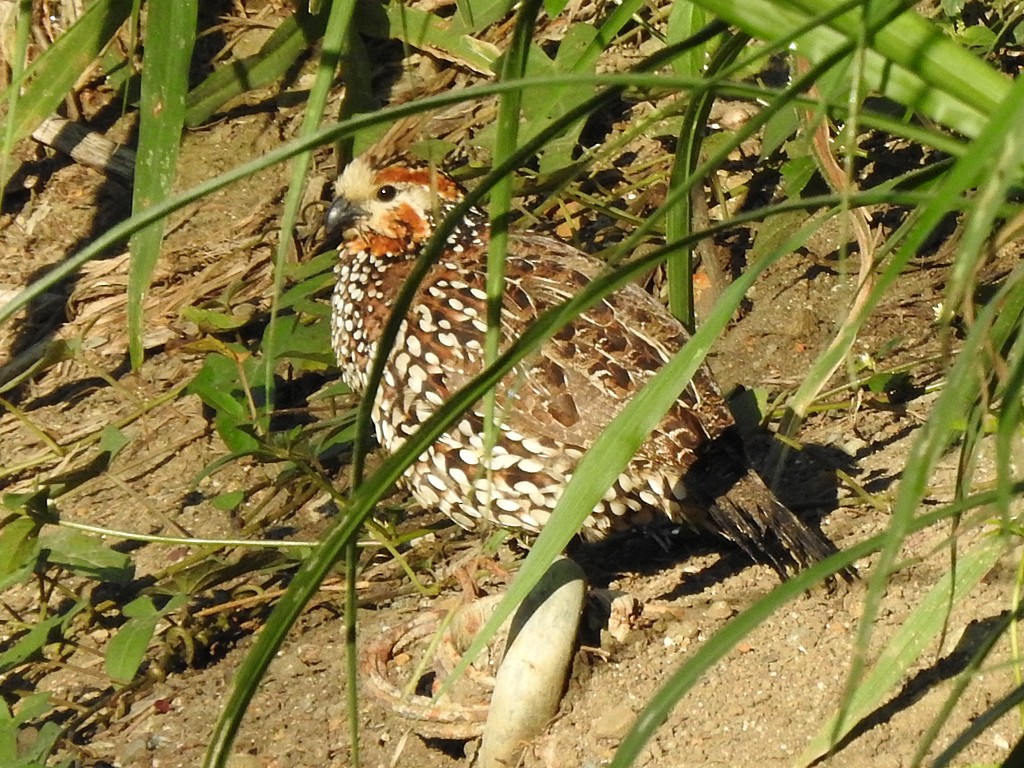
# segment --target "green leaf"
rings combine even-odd
[[[108,460],[113,459],[130,440],[122,431],[112,424],[107,424],[103,429],[100,437],[99,446],[102,451],[108,454]]]
[[[494,75],[494,67],[501,50],[494,45],[474,38],[463,24],[451,24],[440,16],[393,1],[387,8],[388,34],[416,48],[428,50],[438,48],[457,58],[476,71],[486,75]],[[481,18],[474,18],[474,26],[478,26]]]
[[[695,34],[710,21],[707,12],[691,2],[678,2],[672,4],[667,24],[666,42],[670,45],[680,43]],[[710,59],[710,52],[715,46],[710,42],[692,48],[673,60],[673,69],[679,75],[701,77]]]
[[[52,630],[69,621],[86,606],[84,601],[79,601],[64,613],[51,616],[32,625],[28,632],[18,636],[13,641],[7,640],[8,649],[0,653],[0,675],[19,665],[34,655],[46,645]]]
[[[113,681],[123,684],[129,683],[135,676],[145,656],[146,651],[156,629],[158,617],[133,618],[122,626],[110,641],[105,655],[104,664],[106,672]]]
[[[41,526],[38,522],[27,516],[18,516],[8,520],[0,530],[0,584],[4,583],[4,579],[18,572],[24,572],[26,568],[30,570],[36,561],[39,553],[38,537]]]
[[[221,311],[207,309],[191,306],[181,308],[180,314],[183,319],[195,323],[203,333],[215,334],[238,329],[248,324],[252,319],[251,313],[245,313],[238,315]]]
[[[250,432],[245,431],[242,427],[252,425],[253,415],[239,377],[238,364],[222,354],[209,354],[199,372],[185,390],[189,393],[198,395],[204,403],[214,410],[214,423],[220,437],[233,452],[242,453],[256,450],[259,444]]]
[[[184,595],[176,595],[161,609],[157,609],[150,596],[143,596],[132,601],[124,607],[123,614],[129,618],[110,641],[105,656],[105,670],[114,681],[123,684],[129,683],[135,676],[142,662],[160,619],[184,605],[187,599]]]
[[[17,701],[16,712],[11,712],[4,701],[0,698],[0,764],[8,768],[45,768],[47,758],[50,754],[57,739],[61,734],[61,728],[55,722],[47,722],[34,729],[35,733],[28,751],[18,749],[19,735],[34,720],[44,717],[53,711],[49,692],[38,692],[22,696]]]
[[[275,345],[277,360],[289,360],[300,369],[322,370],[336,365],[336,358],[331,348],[330,325],[326,320],[310,323],[304,323],[295,314],[277,318]]]
[[[782,108],[765,124],[760,150],[760,156],[762,160],[766,160],[795,135],[801,124],[798,112],[795,108]],[[788,153],[788,158],[792,161],[793,155]],[[806,152],[800,153],[806,156]]]
[[[329,397],[339,397],[353,394],[352,389],[342,381],[339,380],[321,389],[316,395],[317,399]]]
[[[44,551],[47,562],[67,569],[78,575],[107,583],[123,584],[129,582],[134,576],[134,564],[128,555],[114,550],[102,543],[99,537],[68,528],[58,528],[39,535],[39,543]]]
[[[185,116],[185,100],[197,18],[198,0],[151,0],[148,4],[147,30],[142,73],[139,137],[134,185],[133,208],[134,213],[163,201],[169,194],[175,181],[181,134]],[[159,219],[132,236],[130,244],[131,255],[128,284],[128,319],[130,355],[133,368],[138,368],[143,359],[143,308],[145,295],[158,259],[164,231],[164,219]]]
[[[325,251],[306,261],[289,263],[284,267],[284,276],[287,280],[300,284],[307,279],[318,276],[333,275],[333,269],[339,258],[338,250]],[[296,284],[295,288],[300,287]]]
[[[211,505],[220,510],[229,512],[235,510],[244,500],[246,496],[245,491],[240,490],[217,495],[209,500]]]
[[[803,191],[806,186],[818,171],[817,162],[809,155],[795,157],[791,156],[782,166],[781,171],[783,183],[783,193],[788,197],[798,197]]]
[[[956,38],[966,46],[983,51],[987,51],[993,49],[998,41],[996,33],[987,27],[980,25],[976,25],[965,28]]]

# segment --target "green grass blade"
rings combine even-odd
[[[14,49],[10,57],[11,79],[14,83],[20,83],[26,62],[32,23],[32,0],[20,0],[17,12],[14,41]],[[7,169],[10,156],[17,138],[14,119],[7,119],[4,125],[3,142],[0,146],[0,191],[9,177]],[[17,116],[20,93],[20,87],[9,87],[3,95],[6,99],[6,116]]]
[[[476,39],[460,24],[450,26],[447,20],[436,15],[398,2],[387,5],[386,11],[389,24],[387,34],[413,47],[428,50],[435,47],[445,51],[481,74],[494,74],[495,63],[500,52],[494,45]],[[479,19],[474,19],[475,25],[479,23]]]
[[[186,100],[186,125],[193,126],[203,123],[227,101],[248,91],[266,86],[283,76],[301,55],[310,49],[324,33],[327,14],[310,15],[300,3],[294,13],[281,22],[257,53],[225,66],[219,67],[189,93]]]
[[[489,366],[497,357],[502,339],[501,316],[505,292],[505,263],[507,252],[509,214],[511,208],[514,178],[510,174],[498,180],[490,190],[489,213],[491,224],[491,235],[488,245],[486,281],[486,316],[487,328],[484,347],[484,363]],[[511,41],[503,56],[500,77],[505,81],[521,79],[526,73],[529,59],[532,35],[542,0],[526,0],[518,11]],[[503,94],[499,100],[496,135],[493,152],[494,163],[500,164],[514,154],[517,147],[522,110],[523,92],[517,89]],[[496,392],[492,389],[485,396],[483,405],[484,423],[484,450],[489,455],[497,441],[498,423],[495,417],[496,405]]]
[[[979,316],[979,321],[968,337],[947,379],[947,383],[913,447],[900,483],[888,530],[888,537],[870,581],[858,630],[856,647],[858,651],[852,662],[844,704],[849,701],[860,680],[866,651],[885,588],[914,515],[927,490],[929,477],[940,457],[958,431],[978,395],[976,364],[991,341],[985,331],[993,321],[996,306],[994,301]],[[908,262],[927,236],[949,211],[957,208],[964,195],[988,173],[999,175],[1019,167],[1020,157],[1009,166],[994,167],[996,158],[1007,163],[1003,148],[1019,144],[1015,128],[1024,120],[1024,82],[1018,80],[1009,96],[993,115],[988,126],[971,148],[950,170],[929,204],[918,210],[919,215],[893,258],[868,304],[876,304],[882,284],[897,279],[899,266]],[[842,728],[845,717],[837,719],[836,733]]]
[[[985,125],[987,116],[1004,98],[1010,86],[1010,80],[945,36],[937,26],[909,10],[885,24],[876,23],[885,14],[897,13],[910,3],[889,1],[870,4],[872,33],[866,37],[871,48],[863,60],[867,86],[968,136],[975,137]],[[814,64],[861,35],[865,23],[858,12],[865,4],[859,0],[798,0],[695,0],[698,4],[751,35],[769,42],[789,39],[793,30],[820,19],[811,31],[794,40],[795,49]]]
[[[700,164],[700,152],[714,96],[710,91],[692,98],[685,111],[670,181],[670,190],[683,183],[694,188],[692,193],[681,195],[677,204],[668,208],[666,216],[666,237],[669,242],[679,241],[690,234],[694,225],[693,195],[704,195],[703,178],[696,178],[694,174]],[[685,247],[666,261],[670,311],[692,332],[695,328],[692,251]],[[709,77],[719,73],[739,56],[749,38],[744,35],[729,36],[706,66]],[[676,64],[677,73],[699,78],[705,71],[704,53],[707,46],[701,46],[688,53]]]
[[[22,91],[16,98],[16,109],[5,116],[4,143],[0,156],[7,158],[15,142],[30,135],[46,117],[51,115],[82,74],[86,71],[117,31],[130,12],[132,4],[131,0],[96,0],[33,64],[22,72],[20,77],[14,77],[2,97],[11,105],[14,92]],[[0,176],[0,189],[6,184],[10,176]]]
[[[293,160],[291,181],[282,213],[281,231],[276,252],[270,319],[263,343],[265,392],[273,391],[275,369],[279,363],[277,314],[279,299],[282,293],[293,232],[299,215],[307,173],[312,157],[311,151],[305,151]],[[299,136],[304,138],[314,134],[323,117],[333,79],[347,48],[356,0],[337,0],[331,3],[315,79],[311,90]],[[346,687],[349,703],[349,722],[352,741],[351,760],[353,768],[359,768],[359,725],[358,688],[356,681],[358,659],[355,644],[355,618],[356,612],[355,580],[358,552],[354,536],[345,544],[346,576],[345,629],[346,639],[346,666],[349,683]],[[239,699],[235,716],[240,717],[248,705],[249,699]],[[274,398],[267,397],[266,425],[269,421],[274,405]]]
[[[297,155],[292,164],[290,184],[285,198],[280,227],[281,233],[275,253],[274,280],[271,296],[270,321],[263,343],[265,367],[263,378],[266,393],[266,424],[268,422],[275,403],[270,395],[274,385],[274,372],[278,362],[276,320],[287,268],[288,254],[292,244],[291,234],[294,230],[298,219],[306,178],[312,155],[310,149]],[[298,137],[304,139],[313,135],[322,121],[332,82],[343,54],[355,5],[354,0],[339,0],[330,4],[329,17],[326,22],[324,40],[319,63]],[[317,25],[325,23],[318,20]]]
[[[188,76],[197,22],[198,0],[151,0],[148,6],[146,45],[143,63],[139,137],[134,183],[133,211],[138,211],[162,201],[169,195],[175,180],[182,128],[184,121]],[[143,358],[143,301],[159,256],[165,221],[158,219],[133,237],[130,244],[131,256],[128,280],[128,321],[130,358],[133,368],[138,368]]]
[[[970,724],[933,762],[933,768],[947,768],[958,754],[976,741],[985,730],[994,725],[1006,714],[1024,703],[1024,686],[1018,686],[996,702]],[[1020,738],[1006,758],[1001,764],[1002,768],[1017,768],[1024,763],[1024,738]]]
[[[953,604],[960,603],[976,585],[992,568],[1005,549],[1005,543],[997,537],[991,536],[984,539],[970,551],[960,556],[957,571],[947,572],[928,592],[908,617],[894,637],[887,642],[872,670],[857,686],[842,711],[834,712],[822,726],[798,760],[799,764],[809,766],[826,754],[865,717],[881,704],[901,681],[933,640],[943,629],[951,594]]]

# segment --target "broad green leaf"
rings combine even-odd
[[[312,369],[319,370],[336,365],[336,359],[331,349],[330,324],[325,319],[314,323],[302,322],[295,314],[277,318],[276,356],[277,361],[288,360],[300,369]]]
[[[181,315],[182,319],[196,324],[201,332],[215,334],[236,330],[243,327],[252,321],[252,313],[246,313],[238,315],[227,312],[190,306],[181,308]]]
[[[143,596],[132,601],[124,607],[123,612],[129,619],[115,634],[108,645],[104,659],[106,672],[115,682],[126,684],[134,678],[145,656],[146,651],[160,619],[184,605],[187,599],[184,595],[177,595],[161,609],[157,609],[150,596]]]
[[[133,618],[127,621],[110,640],[104,658],[104,667],[107,674],[113,681],[122,684],[127,684],[134,678],[142,662],[159,620],[158,615],[141,618]]]
[[[672,4],[668,19],[666,41],[669,45],[679,43],[692,36],[711,21],[705,10],[690,2],[678,2]],[[701,77],[710,61],[710,54],[715,46],[710,42],[693,48],[673,60],[673,68],[678,74]]]
[[[258,441],[241,427],[253,424],[254,414],[243,385],[239,378],[239,364],[222,354],[210,354],[205,358],[202,368],[186,389],[187,393],[198,395],[215,412],[214,421],[218,434],[232,452],[242,453],[258,449]]]
[[[53,762],[52,753],[59,739],[64,736],[64,729],[56,722],[50,720],[41,724],[35,731],[35,737],[27,753],[9,768],[71,768],[72,758],[66,758],[57,762]]]
[[[85,607],[85,602],[79,601],[63,614],[55,614],[32,625],[28,632],[17,636],[12,640],[7,641],[7,649],[0,653],[0,675],[24,662],[38,652],[48,643],[50,634],[53,630],[69,621]]]
[[[108,454],[108,459],[113,459],[131,440],[122,431],[112,424],[107,424],[102,430],[99,444],[100,450]]]
[[[55,722],[47,722],[38,727],[33,726],[32,721],[43,717],[53,711],[49,692],[39,692],[25,695],[17,699],[16,712],[9,711],[6,703],[0,698],[0,764],[7,768],[45,768],[46,760],[62,730]],[[35,732],[30,747],[19,754],[19,732],[26,726],[32,727]]]
[[[9,576],[34,564],[38,556],[39,550],[38,536],[41,527],[38,522],[27,516],[19,516],[8,519],[0,529],[0,580],[5,579]]]
[[[439,48],[481,74],[493,75],[500,50],[492,44],[476,39],[460,24],[452,25],[437,15],[393,1],[386,9],[388,22],[387,35],[398,39],[413,47],[429,51],[434,48]]]
[[[39,543],[44,552],[47,562],[67,569],[78,575],[106,583],[123,584],[129,582],[134,576],[134,564],[128,555],[114,550],[102,543],[99,537],[76,530],[58,527],[47,531],[39,536]]]
[[[284,76],[300,56],[314,46],[324,32],[327,16],[323,13],[311,15],[299,4],[294,13],[283,20],[256,54],[217,68],[199,85],[188,94],[186,101],[185,123],[194,127],[204,122],[229,100],[251,90],[261,88]]]
[[[232,511],[237,509],[246,496],[246,491],[239,490],[218,495],[209,499],[212,506],[223,511]]]

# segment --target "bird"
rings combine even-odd
[[[568,322],[497,384],[492,418],[498,423],[492,439],[484,440],[485,408],[480,402],[465,413],[407,468],[401,482],[422,507],[435,508],[469,531],[488,523],[518,531],[540,533],[587,449],[628,401],[688,341],[688,332],[666,307],[639,285],[630,282]],[[835,544],[784,506],[753,470],[726,400],[704,364],[586,519],[578,535],[587,542],[666,524],[715,533],[786,578],[836,552]],[[365,391],[374,356],[394,300],[436,227],[464,199],[465,189],[441,168],[401,153],[390,156],[359,155],[341,170],[324,222],[325,242],[337,244],[336,280],[331,299],[331,340],[343,381],[356,393]],[[472,206],[458,222],[419,286],[387,358],[371,410],[375,436],[385,451],[394,452],[450,397],[484,369],[487,322],[486,265],[491,229],[486,213]],[[526,230],[509,233],[500,328],[507,345],[547,310],[562,304],[608,268],[604,262],[557,238]],[[839,572],[849,582],[853,571]]]

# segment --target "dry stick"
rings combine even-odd
[[[32,138],[69,156],[76,161],[99,172],[130,184],[133,179],[135,159],[134,151],[110,140],[101,134],[90,130],[79,124],[62,118],[49,117],[32,133]]]

